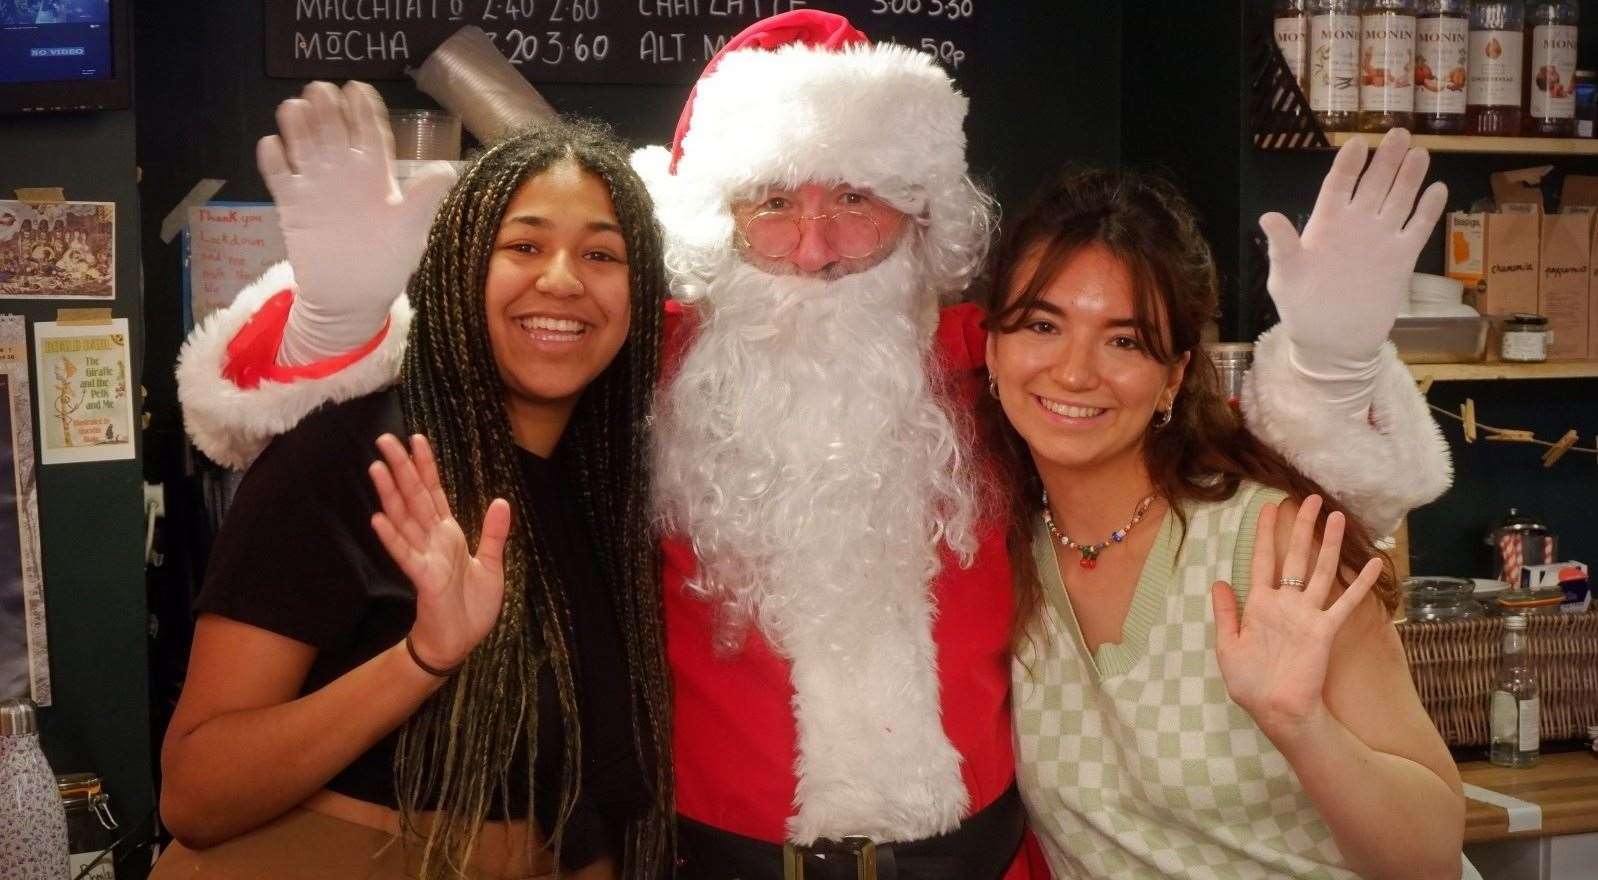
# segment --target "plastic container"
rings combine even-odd
[[[459,117],[437,111],[417,109],[390,110],[389,116],[395,144],[395,158],[399,160],[459,160],[461,152],[461,122]]]
[[[1411,278],[1409,307],[1404,315],[1409,316],[1448,317],[1478,317],[1478,311],[1463,303],[1464,285],[1460,280],[1443,276],[1415,273]]]
[[[1401,360],[1411,364],[1480,362],[1487,347],[1489,320],[1478,315],[1400,317],[1395,322],[1390,338],[1397,348]]]

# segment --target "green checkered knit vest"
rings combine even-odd
[[[1225,579],[1245,598],[1258,512],[1283,494],[1246,481],[1228,501],[1188,504],[1186,534],[1174,513],[1167,512],[1136,587],[1119,644],[1103,644],[1093,655],[1087,651],[1063,587],[1047,530],[1039,519],[1032,545],[1045,597],[1037,624],[1018,649],[1012,672],[1018,744],[1018,780],[1032,823],[1057,878],[1352,878],[1325,824],[1321,821],[1287,763],[1243,710],[1230,701],[1214,655],[1215,635],[1209,586]]]

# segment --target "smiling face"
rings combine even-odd
[[[608,189],[598,177],[564,160],[523,183],[510,199],[499,228],[488,267],[485,300],[488,333],[513,426],[529,417],[568,416],[581,392],[612,362],[627,336],[630,320],[629,272],[625,244]]]
[[[739,251],[748,263],[770,274],[818,277],[829,280],[873,268],[893,253],[899,244],[907,225],[908,215],[892,207],[865,188],[846,185],[829,186],[811,183],[794,189],[770,188],[761,199],[735,202],[732,208]],[[756,214],[783,215],[797,222],[799,234],[786,255],[770,256],[762,252],[744,235]],[[847,247],[839,249],[836,236],[829,240],[826,217],[847,212],[865,215],[874,224],[878,241],[876,247],[865,255],[852,255]],[[784,250],[790,242],[781,242],[777,250]]]
[[[988,338],[988,361],[1007,418],[1027,444],[1040,471],[1139,467],[1143,445],[1156,413],[1171,407],[1189,361],[1186,353],[1174,364],[1161,363],[1140,343],[1135,316],[1135,296],[1130,271],[1106,246],[1091,242],[1078,250],[1063,265],[1013,332],[993,332]],[[1006,295],[1011,302],[1029,286],[1041,255],[1035,249],[1024,255]]]

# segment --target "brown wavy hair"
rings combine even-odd
[[[1046,189],[1009,228],[990,268],[984,329],[1000,334],[1019,330],[1056,277],[1085,246],[1102,245],[1123,263],[1131,276],[1137,337],[1151,357],[1169,366],[1190,355],[1168,426],[1147,432],[1142,454],[1157,493],[1168,500],[1185,528],[1184,501],[1214,502],[1230,498],[1246,478],[1300,499],[1316,493],[1325,499],[1324,513],[1348,510],[1251,432],[1223,394],[1214,364],[1200,342],[1203,325],[1216,313],[1219,293],[1216,266],[1192,205],[1171,182],[1146,172],[1072,167]],[[984,395],[978,417],[1009,490],[1008,545],[1016,582],[1016,635],[1024,638],[1041,602],[1041,588],[1031,549],[1034,522],[1041,512],[1042,484],[1026,445],[992,397]],[[1384,573],[1373,591],[1390,612],[1397,604],[1396,578],[1366,525],[1349,516],[1341,550],[1341,565],[1356,572],[1372,557],[1384,558]],[[1037,254],[1037,268],[1025,285],[1012,297],[1023,261]]]

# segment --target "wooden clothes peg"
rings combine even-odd
[[[1545,468],[1551,467],[1555,463],[1576,443],[1578,436],[1576,430],[1572,429],[1567,431],[1555,445],[1546,452],[1542,459],[1542,463]]]

